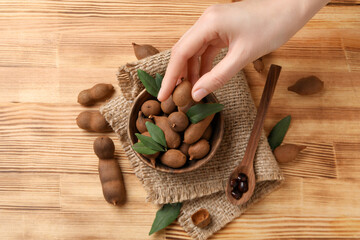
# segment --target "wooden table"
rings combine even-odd
[[[137,1],[124,0],[62,1],[39,0],[27,1],[3,1],[0,4],[0,212],[0,239],[146,239],[158,206],[145,202],[145,192],[133,172],[117,140],[116,155],[124,172],[129,201],[124,207],[116,208],[106,203],[103,199],[97,171],[97,159],[92,150],[92,142],[98,134],[85,132],[76,126],[75,118],[84,108],[76,103],[77,93],[99,82],[116,83],[117,67],[135,59],[130,42],[153,44],[161,50],[169,49],[210,4],[227,0]],[[285,141],[291,143],[305,143],[308,147],[294,163],[281,166],[287,179],[282,188],[254,206],[242,216],[214,235],[213,239],[289,239],[312,238],[332,239],[349,238],[360,239],[360,2],[356,0],[333,1],[322,10],[299,32],[285,45],[264,59],[267,67],[272,63],[282,65],[283,69],[266,123],[267,132],[282,117],[291,114],[293,119]],[[314,96],[302,97],[287,91],[287,87],[298,79],[313,74],[325,81],[325,91]],[[266,75],[258,74],[250,64],[245,69],[253,96],[258,105]],[[178,224],[174,223],[165,230],[153,235],[151,239],[190,239]],[[111,137],[116,140],[114,132]]]

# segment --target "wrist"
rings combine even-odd
[[[297,1],[301,6],[301,10],[302,18],[303,18],[305,22],[309,21],[315,14],[329,2],[331,1],[329,0],[300,0],[302,1]]]

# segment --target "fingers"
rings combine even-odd
[[[210,46],[205,46],[193,57],[189,59],[188,64],[188,79],[194,86],[196,82],[197,82],[200,76],[211,70],[213,61],[216,56],[221,49],[222,48],[211,46],[213,45],[208,45]],[[201,56],[201,61],[200,58],[196,56]]]
[[[158,101],[163,101],[167,99],[171,94],[176,84],[177,79],[180,77],[181,73],[186,66],[189,59],[195,55],[205,45],[208,40],[209,36],[207,28],[203,27],[204,28],[192,28],[190,32],[185,35],[174,47],[171,56],[158,96]]]
[[[169,98],[173,89],[175,88],[177,81],[181,76],[184,71],[185,67],[185,65],[180,63],[177,63],[182,65],[177,67],[179,68],[178,69],[174,68],[175,63],[172,63],[172,59],[170,59],[165,75],[162,82],[160,90],[157,97],[160,102],[164,101]]]
[[[199,57],[197,56],[192,56],[188,61],[188,79],[192,84],[193,85],[199,78],[200,64]]]
[[[202,76],[206,73],[210,71],[212,68],[213,61],[217,54],[220,52],[221,48],[210,45],[202,55],[201,57],[200,76]]]
[[[210,93],[218,89],[222,86],[244,66],[247,58],[241,52],[237,50],[230,50],[227,54],[213,69],[202,76],[196,83],[193,87],[192,92],[192,96],[195,101],[200,101],[204,97]]]
[[[183,78],[187,78],[188,74],[188,66],[186,63],[186,65],[183,70],[182,70],[180,75],[178,79],[179,80],[181,80]],[[179,83],[175,84],[178,85],[178,84]]]

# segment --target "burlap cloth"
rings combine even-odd
[[[142,183],[147,193],[147,200],[157,204],[184,202],[178,220],[180,224],[189,235],[195,239],[206,239],[235,218],[241,215],[251,204],[265,197],[266,194],[272,191],[280,184],[283,179],[281,172],[273,155],[263,132],[255,158],[254,165],[256,176],[256,186],[254,194],[247,204],[239,207],[232,205],[227,201],[224,191],[229,174],[242,159],[249,137],[256,114],[256,109],[250,93],[244,73],[240,72],[223,87],[214,93],[224,106],[225,130],[223,140],[214,158],[199,169],[192,172],[180,174],[171,174],[159,172],[147,166],[138,159],[131,148],[127,135],[127,118],[134,98],[139,94],[143,87],[137,76],[137,69],[141,69],[154,76],[156,72],[164,75],[171,51],[164,51],[154,56],[120,67],[118,77],[121,94],[101,107],[100,111],[118,135],[123,148],[127,155],[136,175]],[[200,208],[206,208],[210,213],[212,220],[211,224],[203,229],[194,226],[191,220],[191,215]],[[215,59],[214,64],[218,63],[226,54],[225,48]]]

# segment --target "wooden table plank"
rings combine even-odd
[[[355,203],[359,197],[359,192],[354,193],[353,187],[358,188],[353,182],[345,181],[340,181],[335,179],[313,178],[302,178],[286,176],[286,180],[282,187],[270,195],[264,200],[258,203],[239,218],[228,224],[225,228],[214,235],[211,239],[234,239],[236,236],[243,239],[307,239],[311,238],[328,239],[348,239],[352,238],[357,239],[360,237],[360,211]],[[184,234],[178,224],[172,224],[166,233],[167,239],[191,239]],[[348,196],[352,193],[352,197]]]
[[[330,4],[339,5],[359,5],[360,3],[360,1],[358,0],[331,0],[330,3]]]
[[[158,207],[150,203],[145,203],[145,190],[140,187],[139,181],[134,174],[123,174],[127,192],[127,203],[122,207],[115,207],[105,202],[102,195],[101,186],[98,175],[82,175],[80,176],[72,174],[61,174],[61,213],[64,218],[62,222],[64,229],[59,235],[61,239],[85,238],[87,237],[97,239],[143,239],[147,237],[150,230],[154,215]],[[152,239],[164,238],[163,234],[156,234]]]
[[[359,180],[360,176],[360,141],[356,143],[343,142],[335,143],[334,148],[335,146],[335,151],[337,162],[338,172],[339,178],[343,179],[347,179],[350,181],[354,181]]]
[[[16,211],[18,212],[27,211],[60,210],[60,201],[59,197],[60,191],[59,181],[60,179],[58,175],[48,175],[26,174],[9,173],[5,174],[2,174],[0,181],[0,211]]]
[[[10,103],[1,105],[0,112],[0,126],[1,138],[7,140],[0,143],[0,151],[4,160],[0,162],[0,171],[7,172],[40,172],[97,174],[97,169],[98,159],[93,152],[93,141],[100,134],[94,133],[90,133],[78,128],[75,120],[78,114],[83,108],[77,104],[67,104],[65,108],[63,104]],[[115,141],[116,147],[116,156],[120,159],[122,159],[121,164],[124,172],[131,173],[133,172],[118,141]],[[108,135],[116,139],[115,133]]]

